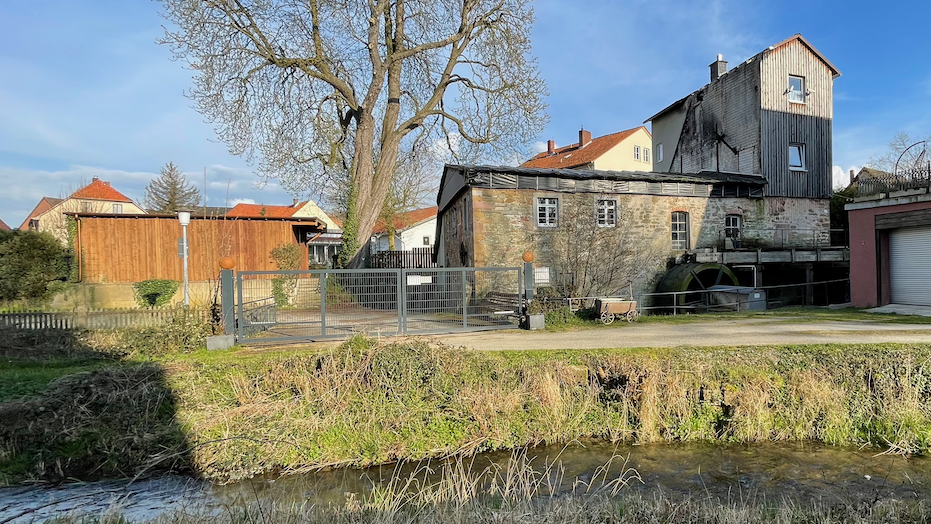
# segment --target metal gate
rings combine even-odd
[[[241,272],[236,275],[237,300],[236,305],[237,332],[239,340],[249,339],[256,342],[279,342],[347,337],[357,333],[386,336],[511,328],[518,327],[522,292],[521,268],[516,267],[499,268],[452,268],[284,271],[261,271]]]

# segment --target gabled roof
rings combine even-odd
[[[63,201],[63,199],[48,197],[43,197],[34,209],[29,214],[19,228],[21,230],[28,230],[30,220],[37,216],[42,214]]]
[[[8,225],[1,220],[0,221],[0,230],[5,231],[10,231],[10,229]]]
[[[437,205],[432,207],[416,210],[400,214],[394,217],[393,222],[395,230],[399,232],[413,226],[419,225],[437,216],[438,209]],[[387,228],[387,223],[383,220],[378,220],[373,229],[373,234],[378,234],[386,232]]]
[[[566,169],[593,163],[615,146],[641,129],[648,133],[650,132],[643,126],[595,138],[581,148],[579,143],[559,148],[551,155],[547,152],[543,152],[523,163],[521,167],[533,168]]]
[[[255,204],[240,203],[233,207],[226,215],[229,217],[253,217],[284,218],[291,217],[307,203],[306,201],[290,206]]]
[[[758,62],[758,59],[767,53],[772,52],[793,42],[797,41],[803,44],[831,70],[835,79],[841,76],[840,71],[807,41],[801,34],[796,34],[772,46],[771,46],[743,62],[720,77],[724,78],[735,70],[748,64]],[[660,116],[680,106],[691,96],[707,88],[711,83],[704,86],[700,89],[674,102],[651,117],[644,121],[644,123],[653,121]]]
[[[80,199],[126,202],[130,203],[133,201],[112,187],[109,182],[103,181],[95,177],[91,183],[75,191],[69,198]]]

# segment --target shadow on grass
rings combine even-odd
[[[175,421],[177,399],[167,384],[165,370],[158,364],[123,361],[125,354],[109,341],[100,339],[102,335],[63,330],[26,330],[3,328],[0,332],[0,468],[0,485],[24,482],[55,482],[131,476],[159,471],[189,469],[187,438]]]

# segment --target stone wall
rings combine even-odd
[[[525,251],[533,251],[536,257],[535,266],[550,268],[555,281],[568,272],[577,272],[586,267],[589,272],[615,271],[610,284],[624,290],[628,280],[635,282],[635,293],[650,291],[671,260],[681,259],[688,251],[672,249],[671,214],[675,210],[689,213],[689,249],[723,248],[723,230],[726,214],[741,214],[748,247],[810,247],[813,238],[821,245],[828,245],[829,214],[827,200],[780,198],[753,199],[747,198],[713,198],[637,195],[599,195],[588,193],[563,193],[510,189],[477,189],[473,188],[458,199],[443,216],[447,266],[518,266]],[[536,223],[535,197],[559,198],[559,225],[555,228],[539,228]],[[600,199],[615,199],[618,203],[617,225],[612,228],[597,228],[595,217],[595,202]],[[469,221],[468,207],[472,210],[471,229],[464,227]],[[819,230],[821,234],[813,235],[811,230]]]

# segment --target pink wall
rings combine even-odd
[[[882,300],[877,301],[877,237],[875,227],[875,217],[879,215],[927,209],[931,209],[931,202],[914,203],[848,211],[850,230],[850,273],[851,303],[853,307],[870,307],[887,304],[891,301],[888,268],[888,235],[882,230],[880,236],[883,266],[882,284],[883,292]]]

